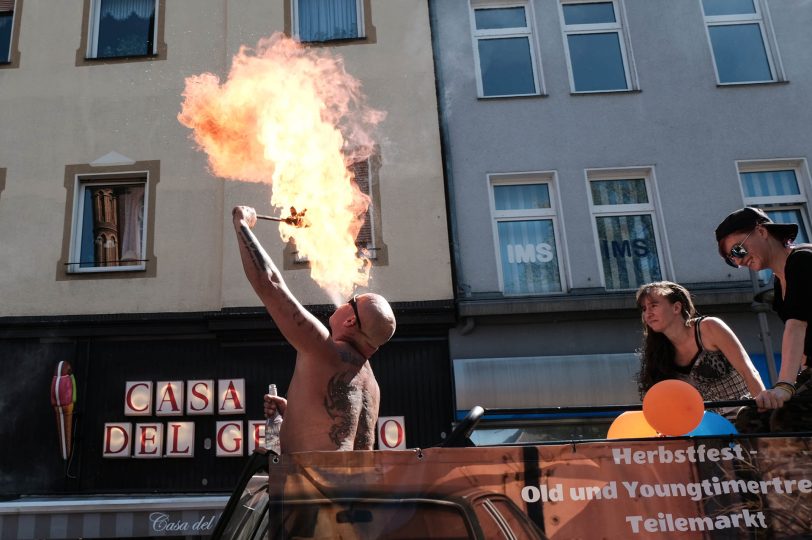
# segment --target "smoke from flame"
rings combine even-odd
[[[193,139],[208,155],[210,168],[215,175],[229,179],[272,184],[270,203],[286,216],[290,207],[307,211],[309,228],[295,228],[285,222],[279,225],[280,236],[286,242],[293,236],[300,256],[308,258],[312,277],[331,297],[336,304],[343,302],[356,286],[366,286],[369,278],[369,261],[357,255],[355,240],[370,202],[353,181],[347,166],[370,157],[374,150],[373,129],[386,115],[366,105],[359,81],[345,71],[342,59],[324,49],[307,48],[281,34],[260,40],[255,50],[243,46],[234,58],[227,80],[222,85],[217,75],[205,73],[187,78],[179,121],[193,130]]]

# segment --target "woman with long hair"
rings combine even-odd
[[[655,383],[668,379],[681,379],[695,386],[705,401],[735,400],[757,395],[765,389],[758,372],[735,334],[722,320],[715,317],[699,317],[691,299],[689,291],[679,284],[667,281],[660,281],[643,285],[636,293],[637,304],[641,311],[644,337],[641,351],[641,369],[638,375],[638,387],[642,397]],[[730,417],[736,410],[730,409],[722,412]]]

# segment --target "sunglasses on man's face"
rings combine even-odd
[[[745,248],[744,243],[748,240],[750,236],[755,230],[754,228],[746,237],[739,242],[733,245],[730,250],[728,256],[728,261],[734,266],[739,266],[733,262],[733,259],[742,259],[748,255],[749,251]]]
[[[361,329],[361,323],[357,306],[357,295],[355,295],[350,298],[348,302],[351,306],[354,312],[356,320],[359,330]]]

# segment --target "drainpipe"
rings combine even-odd
[[[757,272],[749,269],[754,295],[754,299],[751,305],[751,309],[757,314],[759,325],[761,339],[763,347],[770,380],[767,386],[768,388],[778,380],[778,375],[775,362],[774,351],[767,316],[767,312],[771,310],[769,298],[773,293],[773,289],[769,288],[760,291]]]
[[[437,16],[433,8],[433,0],[426,0],[429,14],[434,70],[436,100],[438,109],[438,121],[440,134],[441,156],[444,175],[444,182],[447,220],[447,226],[449,230],[449,245],[452,262],[451,271],[453,293],[456,302],[460,293],[459,284],[461,280],[462,271],[457,230],[457,224],[455,208],[455,196],[453,186],[453,176],[451,163],[447,156],[447,151],[450,146],[448,142],[448,128],[445,116],[444,98],[442,92],[444,87],[442,75],[438,69],[438,39],[436,34]]]

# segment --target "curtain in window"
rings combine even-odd
[[[119,21],[127,20],[133,13],[140,19],[148,19],[153,16],[155,8],[155,0],[101,0],[100,13],[100,19],[109,16]]]
[[[766,209],[765,212],[771,220],[777,223],[792,223],[797,224],[799,228],[795,243],[808,243],[809,239],[800,210],[792,208],[784,210],[774,210]],[[765,269],[758,272],[759,279],[762,284],[768,283],[772,278],[773,274],[770,269]],[[788,173],[793,171],[784,171]]]
[[[606,284],[606,289],[633,289],[645,283],[662,279],[651,215],[596,217],[597,230]]]
[[[795,243],[806,243],[809,241],[802,217],[800,209],[789,209],[785,210],[767,210],[766,213],[775,223],[792,224],[797,224],[799,228]]]
[[[791,170],[782,170],[741,173],[742,186],[743,186],[745,197],[758,197],[773,196],[796,195],[800,193],[795,171]]]
[[[356,0],[298,0],[298,13],[299,35],[301,41],[324,41],[328,40],[354,38],[359,36],[357,20]]]
[[[97,266],[117,266],[120,258],[119,249],[118,198],[111,187],[94,188],[92,192],[94,247],[94,259]]]
[[[12,12],[14,8],[15,0],[0,0],[0,13],[5,12]]]
[[[547,209],[551,208],[550,194],[548,184],[540,184],[494,185],[494,205],[496,210],[514,210],[537,209]]]
[[[110,58],[147,55],[155,53],[153,40],[155,24],[155,0],[101,0],[100,12],[96,40],[96,58]]]
[[[144,258],[143,256],[142,244],[144,220],[144,186],[132,186],[119,196],[119,204],[121,208],[123,219],[122,230],[120,234],[121,240],[121,261],[138,261]]]
[[[562,291],[552,220],[529,220],[527,221],[506,221],[497,223],[503,282],[504,294],[536,294]]]
[[[648,203],[647,190],[644,178],[643,179],[605,180],[591,182],[591,189],[594,205],[609,205],[632,204],[639,204]]]

